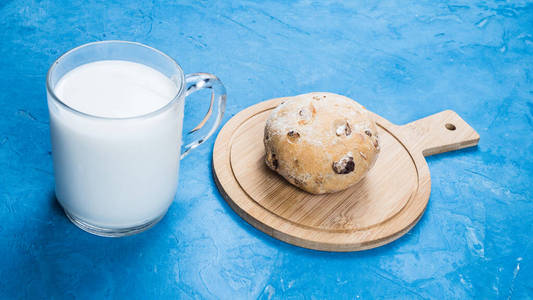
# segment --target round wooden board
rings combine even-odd
[[[288,98],[279,98],[259,103],[235,115],[223,128],[216,139],[213,156],[213,169],[217,186],[228,203],[241,217],[258,229],[278,239],[302,247],[330,251],[354,251],[372,248],[388,243],[400,237],[413,227],[423,214],[430,195],[430,174],[422,152],[432,150],[432,154],[475,145],[480,136],[453,111],[446,111],[404,126],[397,126],[374,114],[379,131],[381,151],[376,164],[362,181],[346,190],[337,193],[321,195],[312,195],[293,186],[276,173],[267,168],[264,162],[265,154],[263,140],[264,126],[271,110]],[[446,129],[445,124],[454,124],[455,130]]]

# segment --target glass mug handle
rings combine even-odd
[[[220,124],[225,110],[226,100],[226,90],[219,78],[212,74],[206,73],[193,73],[185,75],[186,89],[185,97],[186,97],[195,92],[204,89],[211,89],[210,105],[208,110],[202,121],[187,134],[192,136],[186,139],[189,140],[193,139],[193,141],[186,143],[182,146],[180,159],[182,159],[193,149],[197,147],[211,137]],[[211,119],[213,119],[213,125],[209,128],[207,133],[200,136],[201,132],[198,131]]]

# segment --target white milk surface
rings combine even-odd
[[[156,110],[167,104],[177,93],[177,87],[171,80],[157,70],[142,64],[126,61],[113,60],[94,62],[80,66],[69,72],[59,80],[54,89],[57,96],[67,105],[81,112],[102,117],[131,117],[145,114]]]
[[[84,113],[104,118],[90,117],[75,113],[50,100],[49,95],[50,121],[57,198],[64,208],[72,215],[92,225],[107,228],[126,228],[141,225],[158,217],[166,212],[176,193],[183,112],[183,99],[179,99],[164,111],[146,117],[142,115],[158,110],[168,104],[178,93],[177,84],[158,71],[145,65],[131,62],[110,60],[90,63],[78,67],[65,74],[53,88],[58,98],[71,108]],[[126,119],[113,119],[109,118],[130,118]]]

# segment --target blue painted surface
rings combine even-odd
[[[255,1],[236,2],[176,1],[109,3],[90,1],[3,1],[0,9],[0,298],[184,298],[258,298],[262,299],[381,298],[476,298],[525,299],[533,297],[533,141],[533,3],[525,1],[472,1],[401,3],[397,0],[374,3]],[[350,96],[393,122],[402,124],[445,109],[454,109],[481,134],[480,147],[428,158],[433,184],[429,206],[419,224],[404,237],[382,248],[356,253],[326,253],[298,248],[278,241],[252,228],[228,207],[214,185],[210,167],[213,139],[203,145],[182,161],[179,192],[166,217],[154,228],[136,236],[117,239],[95,237],[70,224],[53,198],[53,180],[44,83],[47,68],[62,52],[86,42],[107,39],[135,40],[156,47],[177,59],[186,72],[206,71],[217,74],[225,83],[229,94],[226,120],[246,107],[266,99],[315,91],[329,91]],[[194,126],[193,118],[187,119],[186,126]]]

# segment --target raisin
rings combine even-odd
[[[300,137],[300,134],[297,132],[293,130],[290,130],[287,134],[288,141],[291,143],[296,143]]]
[[[297,132],[292,130],[288,132],[287,135],[292,138],[299,138],[300,136],[301,135]]]
[[[347,136],[351,135],[351,133],[352,131],[350,126],[348,122],[346,124],[345,131],[345,135]]]
[[[375,148],[379,148],[379,144],[377,138],[374,142],[374,146]]]
[[[347,136],[351,135],[352,131],[350,126],[348,122],[345,122],[345,123],[336,128],[336,134],[337,136],[341,136],[343,133],[346,137]]]
[[[269,167],[276,169],[278,169],[279,164],[278,159],[277,159],[275,154],[273,153],[271,153],[267,159],[267,165],[269,165]]]
[[[333,162],[332,167],[335,173],[340,174],[347,174],[355,170],[355,164],[352,156],[350,155],[346,155],[337,162]]]
[[[365,129],[365,134],[369,136],[370,137],[372,137],[372,132],[371,131],[367,129],[366,131]]]

